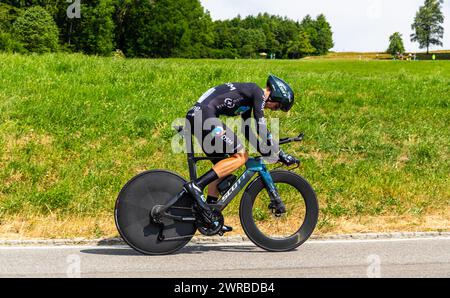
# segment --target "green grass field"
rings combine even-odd
[[[93,223],[91,237],[110,234],[95,225],[104,218],[113,231],[112,216],[115,199],[122,185],[134,175],[146,169],[167,168],[188,177],[184,155],[171,152],[172,121],[183,116],[202,93],[215,85],[231,81],[249,81],[264,85],[268,73],[273,73],[291,82],[300,99],[291,113],[270,112],[268,117],[279,117],[283,135],[290,136],[305,131],[308,139],[301,145],[289,145],[285,150],[302,158],[304,167],[297,171],[310,181],[317,191],[321,207],[319,230],[333,231],[333,220],[383,216],[420,218],[435,214],[450,213],[450,63],[441,61],[432,62],[328,60],[299,61],[201,60],[133,60],[59,54],[39,56],[27,56],[0,54],[0,226],[8,225],[10,220],[20,218],[24,224],[32,218],[42,218],[52,226],[52,220],[63,221],[67,218],[83,218]],[[237,199],[226,215],[237,215]]]

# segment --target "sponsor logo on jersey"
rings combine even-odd
[[[189,111],[194,113],[200,111],[201,109],[201,107],[199,106],[195,106]]]
[[[235,112],[235,115],[241,115],[250,110],[251,108],[247,106],[243,106],[239,107]]]
[[[225,106],[230,109],[234,108],[235,107],[235,103],[233,99],[229,98],[226,98],[224,102]]]
[[[231,83],[226,83],[226,87],[227,85],[230,89],[230,91],[233,91],[238,89]]]
[[[221,136],[220,138],[228,144],[231,145],[235,144],[234,143],[230,138],[225,135]]]
[[[232,145],[234,144],[233,140],[232,140],[224,134],[227,132],[221,127],[216,127],[211,133],[213,137],[215,137],[219,138],[227,143],[227,144]]]
[[[212,131],[212,136],[215,137],[221,137],[225,134],[225,130],[223,129],[224,128],[219,126],[215,128]]]

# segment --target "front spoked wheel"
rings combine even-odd
[[[277,217],[268,207],[270,203],[270,198],[262,179],[258,178],[251,183],[245,192],[241,201],[240,210],[240,217],[242,226],[249,239],[258,246],[266,250],[278,252],[289,251],[295,249],[304,243],[312,234],[316,226],[318,219],[318,212],[319,208],[315,192],[308,182],[303,178],[295,173],[287,171],[274,171],[270,173],[278,190],[280,197],[286,206],[287,213]]]

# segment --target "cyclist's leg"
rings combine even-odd
[[[208,185],[208,193],[207,202],[209,203],[213,203],[217,201],[220,194],[218,189],[218,185],[224,180],[219,178],[219,179],[214,181]]]
[[[212,157],[219,157],[223,156],[225,158],[225,154],[218,156],[215,154],[208,154],[205,150],[203,146],[203,141],[208,132],[203,129],[203,124],[206,119],[216,116],[208,110],[204,110],[201,106],[195,106],[187,113],[186,118],[186,125],[190,130],[191,136],[195,136],[205,154]],[[206,186],[211,183],[215,181],[219,178],[213,170],[209,170],[206,174],[195,180],[185,185],[185,190],[189,192],[196,200],[200,208],[210,213],[210,209],[206,203],[205,204],[206,199],[204,198],[203,191]],[[193,140],[191,137],[191,143]]]
[[[248,155],[245,151],[244,147],[239,139],[232,130],[227,127],[227,126],[217,118],[213,118],[208,120],[210,122],[205,125],[212,125],[209,127],[205,127],[204,136],[214,136],[209,145],[208,140],[204,138],[203,149],[208,157],[222,158],[222,160],[213,160],[214,166],[212,169],[217,175],[219,179],[209,183],[208,190],[208,195],[212,198],[217,198],[219,193],[218,194],[217,186],[223,179],[245,164],[248,159]],[[208,150],[208,145],[215,150]]]
[[[212,130],[208,130],[204,129],[204,122],[208,119],[216,117],[213,113],[209,110],[199,106],[195,106],[187,113],[186,118],[186,124],[190,129],[191,135],[195,136],[201,146],[202,149],[205,154],[210,157],[226,157],[225,153],[218,154],[214,152],[206,152],[204,145],[204,140],[207,135],[211,133]],[[196,187],[200,188],[202,192],[206,186],[219,178],[214,171],[210,170],[209,172],[194,181]],[[191,138],[191,142],[193,141]]]
[[[249,156],[245,149],[242,149],[242,150],[226,159],[223,160],[216,164],[213,168],[213,169],[217,174],[219,178],[224,178],[231,174],[238,169],[244,165],[248,160]]]
[[[214,166],[213,169],[216,173],[220,179],[214,181],[208,185],[208,197],[207,199],[208,203],[213,203],[218,200],[219,195],[218,186],[222,181],[226,177],[241,167],[247,162],[248,158],[248,154],[243,148],[241,151],[229,157],[217,162],[214,162]]]
[[[208,185],[208,190],[207,203],[209,204],[213,204],[217,202],[220,194],[218,190],[218,186],[223,180],[223,178],[219,178]],[[225,159],[229,156],[223,155],[216,155],[218,156],[213,156],[216,157]],[[221,160],[212,160],[213,165],[215,165]]]
[[[209,209],[204,202],[203,190],[207,186],[221,178],[225,177],[243,165],[249,156],[244,152],[244,147],[235,134],[225,126],[226,125],[213,115],[207,110],[198,110],[187,116],[191,123],[191,129],[194,134],[201,144],[204,152],[209,156],[213,155],[217,156],[219,154],[225,156],[228,154],[233,156],[219,162],[209,171],[198,179],[187,184],[185,188],[189,193],[197,199],[198,203],[202,209]],[[217,185],[213,186],[209,192],[217,194]],[[198,135],[198,125],[201,125],[201,136]]]

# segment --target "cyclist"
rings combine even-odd
[[[256,122],[256,130],[259,138],[267,142],[258,142],[257,149],[261,154],[267,156],[267,147],[275,148],[270,132],[268,131],[264,114],[264,109],[289,111],[294,103],[294,91],[285,81],[271,74],[267,81],[266,88],[262,89],[255,83],[228,83],[212,88],[206,92],[186,115],[187,125],[191,130],[191,134],[196,136],[205,154],[210,157],[221,157],[225,158],[215,163],[214,167],[200,178],[185,185],[185,190],[194,197],[206,218],[210,217],[212,209],[207,205],[217,203],[219,194],[217,187],[221,180],[231,174],[245,164],[249,157],[242,143],[232,131],[228,129],[224,123],[217,118],[221,116],[241,116],[244,121],[249,119],[253,116]],[[280,150],[277,154],[280,161],[287,165],[292,165],[299,162],[296,158]],[[280,213],[286,213],[286,208],[280,200],[271,204],[271,208],[275,209]],[[244,125],[245,137],[249,140],[251,133],[249,125]],[[208,185],[208,196],[205,200],[203,191]],[[225,146],[226,150],[216,150]],[[266,152],[262,152],[261,148],[265,148]],[[232,228],[224,227],[226,231]],[[210,147],[207,146],[210,139]]]

